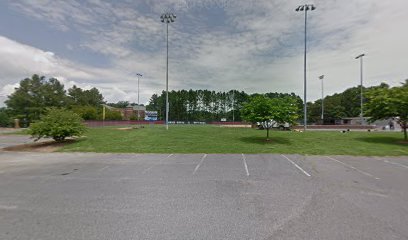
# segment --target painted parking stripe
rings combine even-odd
[[[307,172],[294,162],[286,156],[282,154],[280,155],[286,159],[297,168],[303,173],[307,176],[310,177],[312,176]]]
[[[358,172],[362,174],[373,178],[378,180],[381,178],[376,177],[371,174],[356,168],[353,166],[349,164],[347,164],[343,162],[329,156],[325,156],[329,159],[345,166]]]
[[[207,157],[207,154],[204,154],[204,155],[201,159],[199,163],[197,165],[193,172],[193,176],[194,175],[201,165],[206,157]]]
[[[242,153],[243,162],[247,177],[248,175],[249,177],[249,172],[247,164],[245,155]]]
[[[173,156],[173,154],[168,155],[166,158],[162,158],[159,162],[160,163],[154,164],[148,168],[143,171],[142,174],[144,174],[148,172],[150,170],[155,166],[160,164],[166,159],[171,158],[169,157]]]
[[[378,157],[375,158],[386,163],[396,166],[401,167],[407,169],[408,169],[408,166],[406,165],[395,162],[388,160],[385,159],[385,160]]]

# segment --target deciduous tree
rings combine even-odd
[[[253,97],[248,103],[243,106],[242,113],[244,119],[252,123],[260,122],[264,125],[267,130],[267,141],[269,138],[269,129],[272,128],[272,121],[279,123],[284,123],[295,124],[298,117],[297,113],[298,109],[296,100],[292,97],[283,97],[269,98],[264,95],[258,95]]]
[[[41,117],[40,121],[33,123],[30,127],[29,131],[32,136],[37,140],[41,138],[52,138],[56,141],[63,141],[67,137],[80,136],[84,133],[86,129],[82,122],[81,117],[73,112],[68,110],[55,108],[49,108],[46,114]]]
[[[386,87],[373,89],[366,94],[367,100],[368,100],[365,105],[366,111],[365,115],[370,117],[370,122],[377,120],[384,119],[395,118],[403,130],[404,136],[405,141],[407,141],[408,113],[408,80],[403,86],[390,88]]]

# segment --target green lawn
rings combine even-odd
[[[128,153],[276,153],[322,155],[372,155],[383,156],[408,155],[408,144],[401,143],[403,139],[403,133],[377,132],[355,132],[341,133],[337,131],[326,132],[318,131],[299,132],[279,131],[270,131],[271,141],[265,141],[266,132],[262,130],[239,128],[226,128],[218,126],[179,126],[170,125],[169,130],[165,130],[164,126],[158,126],[145,126],[144,128],[128,130],[119,130],[115,127],[103,128],[90,128],[86,134],[86,138],[79,140],[75,143],[64,146],[61,151],[107,152]]]

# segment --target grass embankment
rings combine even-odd
[[[128,130],[119,130],[113,127],[99,128],[90,128],[86,134],[86,138],[81,139],[74,143],[64,146],[60,151],[108,152],[123,153],[276,153],[322,155],[371,155],[383,156],[408,155],[408,144],[402,142],[403,137],[402,133],[380,132],[352,132],[342,133],[338,131],[309,131],[305,132],[271,131],[270,136],[271,141],[265,141],[266,131],[243,128],[226,128],[218,126],[177,126],[171,125],[167,131],[163,126],[145,126],[144,128]]]

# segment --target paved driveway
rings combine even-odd
[[[85,239],[89,240],[116,239],[311,239],[408,239],[408,158],[327,156],[276,155],[268,154],[165,154],[103,154],[81,153],[23,153],[1,152],[0,157],[0,239]]]
[[[33,143],[35,141],[30,136],[26,135],[0,135],[0,149],[3,148],[11,146],[29,143]]]

